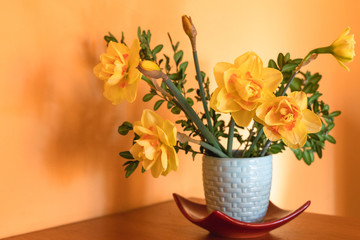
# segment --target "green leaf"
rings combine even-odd
[[[290,59],[290,55],[291,54],[287,53],[286,54],[284,57],[284,62],[287,63]]]
[[[121,40],[121,44],[122,43],[126,45],[124,41],[125,37],[124,36],[124,32],[122,32]]]
[[[180,114],[181,110],[179,107],[176,106],[172,108],[171,111],[173,114]]]
[[[195,159],[196,154],[197,156],[197,152],[192,152],[192,154],[193,162]]]
[[[104,36],[104,39],[108,44],[110,41],[117,42],[119,41],[110,33],[112,32],[108,32],[109,35]]]
[[[162,50],[163,46],[162,44],[161,44],[157,46],[152,50],[152,54],[155,55]]]
[[[143,167],[142,166],[142,171],[141,169],[142,173],[143,173],[147,170]]]
[[[138,38],[141,42],[141,29],[139,26],[137,31],[138,37]]]
[[[165,100],[159,100],[155,103],[154,108],[155,112],[162,104],[164,101]]]
[[[311,83],[307,83],[304,88],[303,91],[303,92],[307,93],[311,93],[311,88],[312,90],[313,84]]]
[[[150,101],[154,96],[153,94],[149,93],[147,94],[143,97],[143,101],[146,102]]]
[[[322,149],[320,145],[316,145],[316,151],[318,155],[319,158],[322,158]]]
[[[325,138],[325,139],[331,143],[335,144],[336,142],[335,138],[330,135],[326,135]]]
[[[297,64],[293,63],[287,63],[289,64],[285,64],[282,69],[282,72],[287,72],[294,71],[297,66]]]
[[[167,108],[169,109],[173,106],[176,105],[171,101],[170,100],[167,104]]]
[[[190,93],[195,90],[192,88],[191,88],[187,90],[187,93]]]
[[[302,83],[301,79],[297,78],[296,78],[291,82],[290,87],[291,91],[300,91],[301,89]]]
[[[135,171],[138,166],[139,162],[140,161],[131,161],[130,164],[129,162],[125,168],[126,173],[125,176],[127,178]]]
[[[181,50],[179,51],[174,54],[174,58],[176,65],[180,65],[178,64],[182,61],[183,55],[183,51]]]
[[[310,104],[310,105],[321,96],[322,96],[322,94],[318,92],[315,92],[312,96],[308,98],[308,104]]]
[[[276,64],[274,60],[270,59],[272,60],[269,60],[268,67],[276,69],[278,69]]]
[[[193,100],[191,98],[187,97],[187,99],[186,99],[190,106],[193,106],[194,104]]]
[[[169,78],[173,80],[178,80],[182,79],[182,75],[181,70],[180,72],[172,74],[169,75]]]
[[[268,151],[273,154],[277,154],[278,153],[283,151],[281,150],[285,150],[285,149],[284,145],[280,144],[273,144]]]
[[[127,159],[134,159],[134,158],[130,152],[128,151],[122,151],[124,152],[120,152],[119,155],[124,158]]]
[[[299,149],[291,149],[295,155],[298,160],[301,160],[303,156],[303,152]]]
[[[181,63],[179,67],[180,70],[184,73],[185,72],[188,65],[188,64],[187,60],[186,62]]]
[[[177,42],[175,45],[174,47],[173,45],[173,50],[176,51],[177,51],[178,47],[180,43],[181,42]]]
[[[277,60],[279,68],[282,69],[282,68],[284,64],[284,55],[281,53],[279,53]]]
[[[119,125],[118,132],[119,134],[123,135],[127,135],[129,131],[133,129],[133,125],[129,122],[125,121],[120,127]]]
[[[314,159],[313,152],[310,150],[305,150],[304,153],[303,158],[306,164],[309,165],[314,161]]]
[[[335,111],[331,113],[327,116],[331,117],[335,117],[340,115],[341,113],[341,111]]]

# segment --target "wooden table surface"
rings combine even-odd
[[[225,239],[211,235],[205,230],[189,222],[180,212],[173,201],[166,202],[130,211],[67,225],[26,234],[5,239],[8,240],[116,240],[122,239],[127,240],[137,239],[180,240],[212,240]],[[295,240],[299,239],[303,240],[316,239],[332,240],[347,239],[355,240],[360,238],[360,219],[351,219],[342,217],[323,215],[304,212],[294,220],[279,228],[272,231],[267,235],[256,239],[288,239]]]

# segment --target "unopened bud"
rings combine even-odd
[[[164,80],[168,79],[167,78],[167,76],[162,72],[160,68],[157,64],[153,62],[148,60],[145,60],[139,63],[138,69],[142,74],[149,78],[152,78],[157,79],[161,78]]]
[[[182,19],[183,28],[186,34],[187,34],[191,41],[192,46],[194,51],[196,51],[196,44],[195,46],[196,40],[197,32],[195,27],[193,23],[192,22],[191,17],[184,15],[183,14]]]

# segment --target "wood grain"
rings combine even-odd
[[[122,239],[126,240],[139,239],[170,240],[213,240],[224,239],[212,235],[188,221],[183,217],[173,201],[169,201],[151,206],[137,209],[132,211],[112,215],[49,229],[8,238],[5,240],[108,240],[117,240]],[[345,239],[360,239],[360,219],[353,219],[341,217],[316,214],[305,212],[291,222],[271,232],[267,235],[257,239],[286,239],[297,240],[320,239],[332,240]]]

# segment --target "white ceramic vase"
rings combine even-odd
[[[244,222],[261,222],[266,214],[269,202],[272,177],[272,155],[253,158],[220,158],[208,156],[203,156],[203,181],[205,193],[206,204],[209,212],[217,210],[231,217]]]

